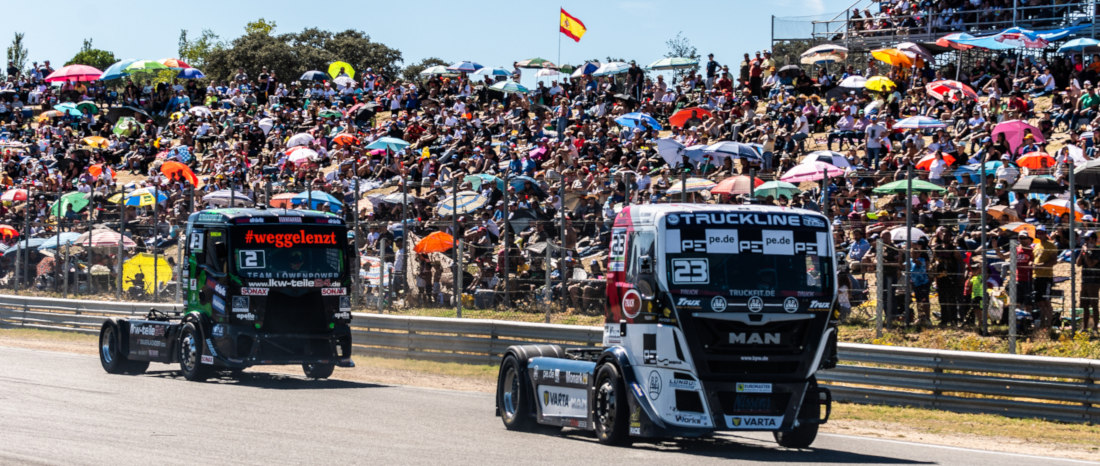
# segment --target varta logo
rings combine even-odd
[[[730,333],[729,342],[731,344],[762,344],[767,345],[776,344],[780,344],[780,333],[764,333],[762,334],[757,332],[749,333]]]

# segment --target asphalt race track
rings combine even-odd
[[[837,435],[820,435],[811,451],[784,450],[775,445],[770,434],[720,435],[710,439],[636,444],[632,449],[600,446],[590,434],[572,431],[564,433],[515,433],[507,431],[493,414],[492,395],[339,381],[312,381],[302,378],[247,371],[241,381],[226,378],[195,384],[177,377],[174,366],[153,365],[145,376],[118,376],[105,373],[94,356],[0,347],[0,464],[227,464],[308,464],[347,462],[358,464],[642,464],[711,464],[737,460],[738,464],[837,463],[882,464],[1037,464],[1050,465],[1082,463],[1075,461]]]

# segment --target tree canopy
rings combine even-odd
[[[6,50],[7,60],[13,62],[14,66],[21,71],[25,69],[28,56],[28,52],[24,45],[23,41],[25,34],[20,32],[15,32],[13,40],[11,44]]]
[[[189,39],[187,29],[181,29],[179,41],[178,53],[178,57],[193,67],[201,69],[205,68],[207,58],[215,50],[224,47],[224,44],[218,40],[219,36],[209,29],[203,29],[199,37],[193,40]]]
[[[294,81],[307,70],[327,70],[329,63],[336,61],[345,61],[361,72],[369,67],[390,80],[398,75],[403,58],[400,51],[371,40],[365,32],[350,29],[336,33],[315,28],[309,28],[297,33],[271,34],[276,24],[266,22],[262,18],[246,26],[246,34],[220,47],[211,47],[205,55],[204,74],[218,80],[230,79],[242,67],[248,75],[256,76],[264,65],[282,82]]]
[[[407,81],[414,81],[419,79],[419,73],[425,69],[434,66],[441,65],[445,66],[451,64],[438,57],[430,57],[421,60],[421,61],[406,67],[402,70],[402,78]]]
[[[91,37],[83,40],[83,45],[81,49],[75,56],[65,63],[65,65],[79,64],[91,66],[101,70],[105,69],[117,61],[115,55],[109,51],[94,48]]]

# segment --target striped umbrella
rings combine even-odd
[[[960,100],[962,96],[977,100],[979,95],[970,86],[955,80],[937,80],[926,85],[926,93],[931,96],[941,101],[947,100],[952,102],[956,102]]]
[[[437,204],[436,209],[438,215],[442,217],[447,217],[456,214],[460,215],[467,214],[478,210],[488,205],[489,199],[473,191],[460,191],[455,195],[448,196]]]
[[[120,237],[119,233],[108,229],[98,229],[83,233],[80,237],[76,239],[75,244],[87,247],[117,247],[119,243]],[[138,245],[131,239],[127,237],[122,237],[122,243],[124,248],[133,248]]]
[[[451,65],[447,67],[447,70],[454,72],[472,73],[484,67],[477,63],[469,61],[463,61]]]
[[[10,202],[23,201],[27,201],[28,191],[25,189],[18,189],[11,189],[3,193],[0,197],[0,201]]]
[[[790,183],[798,183],[808,181],[819,181],[827,176],[831,178],[845,175],[845,170],[830,164],[818,161],[812,161],[814,162],[798,164],[781,176],[780,180]]]
[[[934,153],[931,153],[926,155],[919,160],[915,166],[915,168],[923,170],[930,170],[931,165],[936,157]],[[946,164],[950,165],[954,164],[956,159],[949,154],[943,154],[943,159]]]
[[[162,192],[158,193],[155,195],[148,192],[142,192],[134,195],[129,195],[125,200],[124,205],[128,206],[143,207],[148,207],[154,205],[154,203],[164,204],[167,200],[167,196]]]
[[[947,125],[941,121],[933,118],[917,115],[899,120],[894,126],[894,128],[907,129],[924,129],[945,128]]]
[[[494,84],[489,88],[506,93],[525,93],[529,92],[528,88],[512,81],[506,80]]]
[[[160,63],[171,69],[189,69],[192,67],[180,59],[174,58],[167,58],[160,60]]]
[[[701,178],[687,178],[684,182],[678,181],[672,184],[667,190],[667,194],[678,194],[685,191],[690,193],[695,192],[709,191],[718,185],[709,179]]]

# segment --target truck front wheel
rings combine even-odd
[[[598,440],[602,443],[617,445],[625,444],[629,439],[628,431],[629,413],[629,402],[624,383],[617,367],[609,363],[605,363],[599,367],[596,374],[595,383],[596,388],[594,409],[595,429]]]
[[[302,366],[306,377],[313,379],[326,379],[331,376],[334,371],[335,364],[305,363]]]
[[[178,347],[181,372],[185,379],[192,381],[204,381],[211,375],[211,366],[202,364],[201,360],[204,352],[203,340],[200,332],[194,322],[187,322],[183,326],[180,332]]]
[[[772,434],[779,445],[788,448],[807,448],[815,441],[819,427],[819,423],[800,422],[798,427],[786,432],[777,431]],[[804,420],[811,419],[815,420],[820,419],[821,404],[816,390],[808,390],[817,387],[815,378],[811,378],[809,386],[799,411],[798,418]]]
[[[533,424],[533,417],[532,392],[529,381],[521,375],[518,359],[514,355],[510,354],[503,359],[498,377],[496,400],[503,423],[508,430],[529,431]]]

